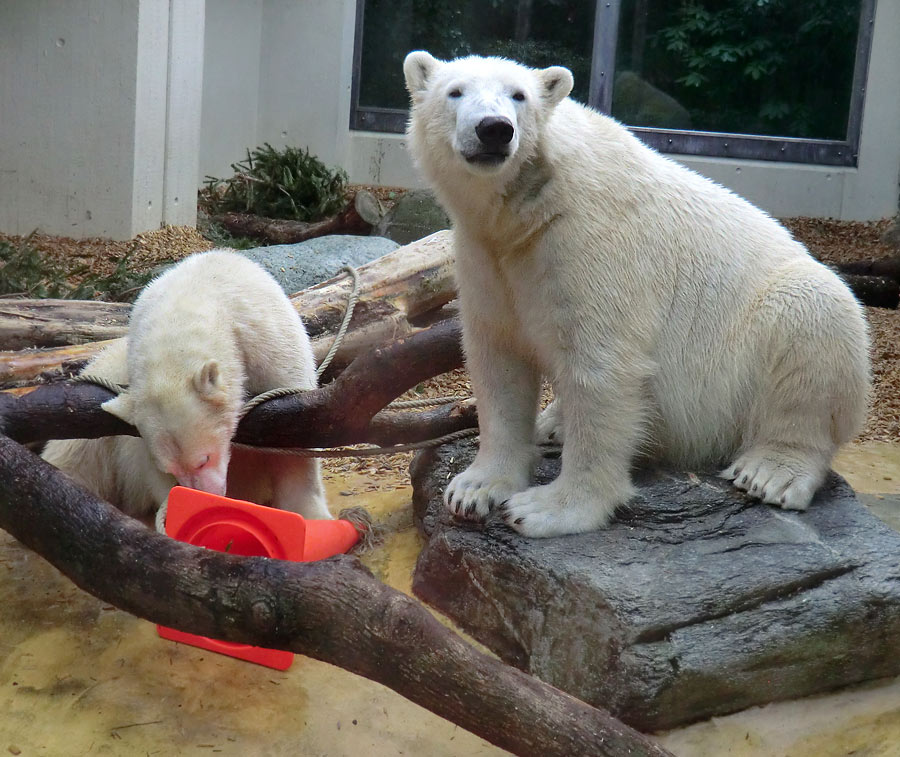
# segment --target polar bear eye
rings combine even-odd
[[[462,95],[462,91],[458,88],[454,88],[447,94],[451,98],[460,98]]]
[[[525,101],[526,97],[524,92],[518,91],[512,95],[512,99],[516,101],[521,102]]]

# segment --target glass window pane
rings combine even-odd
[[[612,114],[631,126],[638,126],[821,139],[846,139],[860,12],[859,0],[623,0],[617,47]]]
[[[366,0],[360,78],[359,107],[407,108],[408,100],[402,74],[402,61],[408,51],[423,48],[437,57],[445,59],[473,54],[506,56],[536,67],[563,65],[571,69],[575,77],[575,97],[583,101],[588,98],[595,3],[582,0]]]

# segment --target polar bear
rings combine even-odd
[[[466,359],[479,409],[481,444],[473,464],[449,483],[444,499],[452,514],[477,520],[499,506],[508,525],[526,536],[542,537],[589,531],[606,525],[615,509],[634,495],[630,469],[639,457],[684,467],[727,466],[721,474],[752,496],[787,509],[804,510],[822,482],[837,447],[851,438],[864,422],[869,384],[868,334],[860,306],[839,278],[818,262],[773,219],[737,195],[645,146],[619,123],[569,99],[573,76],[562,66],[535,70],[505,59],[470,57],[444,62],[420,50],[405,57],[404,73],[412,104],[407,136],[410,151],[453,221]],[[541,375],[550,379],[557,399],[539,424],[544,435],[559,425],[564,438],[561,474],[547,486],[530,486]]]
[[[318,460],[230,446],[245,398],[279,387],[311,389],[317,385],[312,347],[300,317],[275,280],[258,265],[236,253],[218,250],[189,256],[149,284],[134,304],[127,339],[113,343],[86,367],[85,372],[129,384],[128,389],[103,405],[104,409],[137,427],[142,437],[108,437],[103,439],[55,441],[47,445],[42,456],[130,515],[143,516],[162,505],[174,483],[296,512],[308,518],[332,518],[326,504]]]

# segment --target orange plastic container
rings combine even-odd
[[[355,527],[347,520],[308,520],[297,514],[177,486],[170,491],[166,519],[166,532],[170,537],[193,545],[244,556],[260,556],[293,561],[314,561],[349,551],[358,540],[359,535]],[[162,626],[157,626],[160,637],[206,649],[280,670],[286,670],[293,662],[294,653],[227,642],[191,634]]]

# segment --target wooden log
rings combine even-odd
[[[841,273],[862,276],[870,276],[887,277],[900,282],[900,256],[887,258],[863,260],[831,264],[831,267]]]
[[[377,199],[370,193],[364,190],[356,193],[345,209],[340,213],[330,218],[315,222],[303,222],[294,220],[274,219],[246,213],[227,213],[216,219],[233,235],[260,239],[273,244],[291,244],[330,234],[351,234],[366,235],[378,223],[383,213]]]
[[[900,300],[900,283],[895,279],[883,276],[856,275],[847,273],[842,273],[841,277],[862,305],[873,307],[896,309]]]
[[[372,346],[415,332],[417,322],[429,322],[435,312],[456,296],[452,265],[451,235],[449,231],[442,231],[398,249],[359,268],[359,299],[344,346],[335,359],[335,368],[345,365],[354,357]],[[83,345],[33,350],[0,351],[0,388],[22,387],[43,380],[58,380],[76,374],[108,342],[94,342]],[[350,282],[343,274],[293,295],[291,300],[302,316],[312,338],[317,361],[323,358],[346,311]],[[103,303],[97,303],[96,314],[103,313]],[[14,309],[22,304],[4,303],[6,307]],[[123,324],[120,334],[127,333]],[[66,306],[59,302],[60,312]]]
[[[0,350],[18,350],[36,347],[51,347],[82,344],[88,342],[117,338],[125,333],[131,308],[129,304],[78,300],[0,300]]]
[[[257,446],[296,447],[328,447],[359,443],[392,444],[419,441],[477,425],[475,411],[454,406],[415,415],[383,409],[400,394],[427,379],[461,366],[463,361],[460,326],[457,320],[448,320],[360,356],[330,384],[299,394],[270,400],[252,410],[240,423],[234,441]],[[0,431],[13,439],[23,443],[69,438],[92,438],[120,434],[136,435],[136,430],[100,408],[101,404],[112,397],[111,391],[90,384],[57,383],[38,387],[26,394],[0,393]]]
[[[333,664],[378,682],[498,746],[519,755],[573,756],[578,755],[661,757],[669,752],[603,711],[590,706],[470,646],[413,599],[381,583],[354,557],[343,555],[317,562],[295,563],[259,557],[241,557],[190,546],[160,535],[100,500],[8,437],[0,435],[0,527],[44,558],[85,591],[136,616],[185,631],[235,642],[293,651]]]

